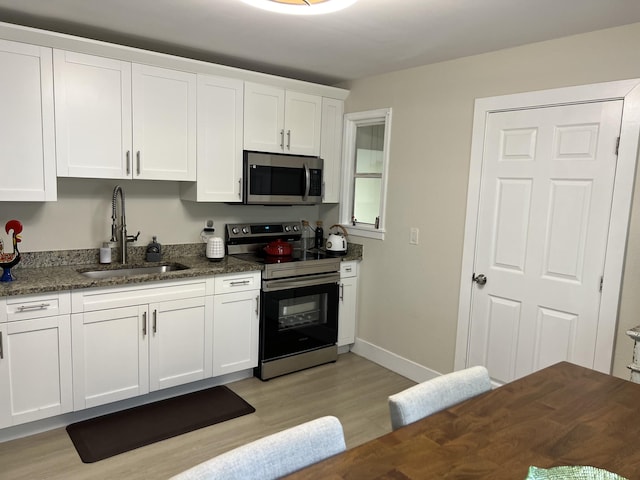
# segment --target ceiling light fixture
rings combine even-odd
[[[242,0],[243,2],[252,6],[273,12],[298,15],[308,15],[332,13],[346,8],[356,2],[356,0]]]

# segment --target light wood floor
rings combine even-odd
[[[415,383],[351,352],[339,356],[338,362],[273,379],[265,383],[253,377],[227,385],[257,409],[255,413],[205,428],[91,464],[82,463],[64,428],[59,429],[0,444],[0,479],[14,480],[57,479],[163,479],[188,468],[222,452],[266,435],[324,415],[335,415],[343,424],[348,449],[391,431],[386,397]]]

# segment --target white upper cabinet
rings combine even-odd
[[[112,59],[59,50],[54,50],[55,101],[56,111],[56,141],[57,175],[63,177],[112,178],[131,178],[131,63]]]
[[[57,198],[55,167],[55,147],[52,64],[52,49],[26,44],[0,40],[0,168],[2,172],[0,176],[0,201],[51,201]]]
[[[323,203],[338,203],[340,200],[341,184],[342,146],[344,101],[330,98],[322,98],[322,123],[320,157],[324,160],[323,169]]]
[[[196,180],[196,74],[59,50],[54,50],[56,119],[56,151],[58,176],[97,178],[171,180]]]
[[[245,104],[244,149],[249,150],[293,154],[319,156],[320,152],[320,142],[322,97],[249,82],[245,82]]]
[[[243,157],[243,80],[205,75],[198,75],[197,92],[198,99],[197,112],[197,183],[183,183],[181,194],[183,199],[194,201],[227,202],[241,202],[242,167]]]
[[[196,179],[196,74],[137,64],[132,65],[133,101],[133,140],[135,155],[135,165],[133,169],[133,178],[139,178],[159,180],[177,180],[192,181]]]

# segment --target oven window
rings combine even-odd
[[[329,345],[335,344],[337,340],[338,318],[338,283],[331,283],[314,286],[301,287],[271,292],[263,292],[260,341],[261,359],[265,360],[277,358]]]
[[[295,298],[281,300],[279,304],[278,323],[278,330],[283,330],[311,325],[315,325],[326,324],[326,316],[324,312],[326,311],[326,295],[319,294]]]

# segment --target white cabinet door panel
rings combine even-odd
[[[324,184],[323,193],[323,203],[337,203],[340,201],[341,183],[342,149],[344,106],[343,101],[330,98],[322,98],[322,119],[320,153],[320,157],[324,160],[323,169],[323,180]]]
[[[44,318],[11,322],[0,326],[1,353],[0,358],[0,421],[0,428],[19,424],[69,412],[73,409],[71,358],[71,336],[69,314]]]
[[[91,312],[73,316],[74,409],[87,408],[144,394],[149,392],[148,371],[148,348],[149,326],[147,315],[147,306],[143,305]]]
[[[132,65],[133,90],[133,136],[135,157],[133,178],[164,180],[173,180],[196,181],[196,75],[189,73],[137,64]]]
[[[58,176],[100,178],[130,178],[132,138],[131,121],[131,63],[122,61],[54,49],[55,102],[56,112],[56,152]]]
[[[149,327],[150,343],[150,366],[149,374],[151,391],[200,380],[211,376],[212,366],[211,360],[212,326],[213,320],[211,303],[207,309],[204,297],[158,303],[149,305],[150,323]],[[211,297],[207,297],[208,301],[212,303]]]
[[[245,82],[244,147],[247,150],[274,152],[283,152],[284,132],[284,89]]]
[[[260,290],[255,290],[218,295],[214,295],[213,363],[213,372],[214,376],[230,373],[257,366],[258,358],[258,323]]]
[[[37,46],[0,40],[0,122],[0,201],[54,201],[57,196],[55,156],[52,55],[51,49]]]
[[[299,92],[287,91],[285,97],[285,139],[284,152],[287,153],[303,155],[318,156],[320,152],[320,145],[322,102],[322,98],[318,96],[300,93]]]

